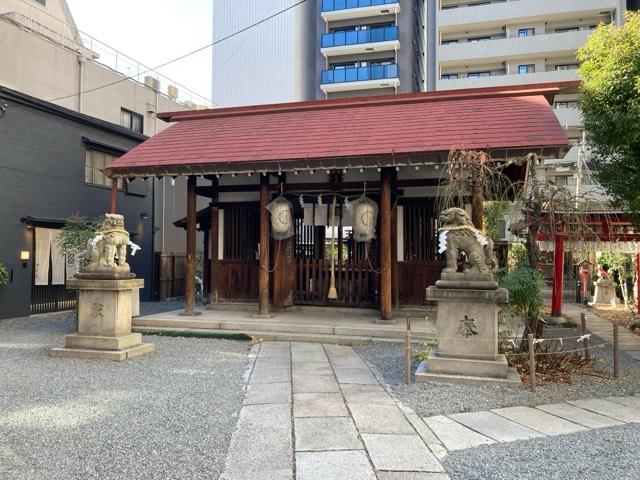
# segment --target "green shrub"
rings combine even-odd
[[[506,288],[509,292],[509,296],[510,304],[517,314],[521,315],[525,320],[530,331],[534,333],[538,330],[538,321],[541,316],[544,303],[542,292],[544,285],[544,280],[539,272],[529,267],[523,267],[515,269],[500,277],[499,281],[501,287]]]
[[[636,322],[630,325],[630,329],[633,330],[640,329],[640,322]]]
[[[9,273],[5,266],[0,262],[0,287],[7,285],[9,281]]]
[[[573,321],[568,319],[563,323],[562,323],[559,325],[565,328],[576,328],[577,326],[577,324]]]

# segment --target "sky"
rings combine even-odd
[[[122,52],[150,68],[212,43],[212,0],[66,0],[79,30]],[[161,74],[185,86],[208,99],[211,97],[211,68],[212,54],[210,48],[159,70]]]

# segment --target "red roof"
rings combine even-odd
[[[530,150],[568,147],[568,140],[545,96],[559,91],[555,86],[539,86],[534,88],[504,88],[400,95],[180,112],[160,114],[160,118],[178,122],[125,154],[107,167],[107,173],[124,176],[149,174],[212,173],[216,171],[242,171],[272,167],[275,161],[283,170],[302,163],[315,168],[324,161],[326,166],[336,159],[374,157],[389,159],[404,154],[423,154],[446,153],[455,145],[470,149],[501,150]]]

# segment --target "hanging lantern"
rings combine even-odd
[[[273,239],[280,240],[289,238],[294,235],[293,218],[292,212],[293,212],[292,204],[285,197],[281,195],[266,206],[271,215],[271,235]]]
[[[368,198],[363,194],[357,199],[346,205],[347,209],[353,218],[353,228],[355,240],[359,242],[368,242],[375,238],[375,230],[377,221],[378,207],[374,201]]]

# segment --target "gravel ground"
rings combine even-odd
[[[443,464],[452,480],[530,480],[586,480],[637,480],[640,476],[640,461],[637,455],[637,445],[640,445],[640,424],[629,424],[623,426],[600,429],[569,435],[490,445],[456,452],[445,457]]]
[[[70,314],[0,320],[0,478],[5,479],[161,479],[217,479],[221,472],[244,392],[243,374],[248,365],[249,343],[224,340],[146,336],[145,341],[155,343],[158,352],[121,363],[105,361],[48,358],[47,348],[63,345],[63,334],[73,330],[74,320]],[[160,311],[163,305],[143,305],[143,310]],[[165,303],[164,307],[176,308]]]
[[[640,393],[640,363],[621,353],[620,360],[620,377],[617,381],[609,377],[604,379],[589,375],[573,375],[570,383],[547,383],[539,385],[536,393],[532,394],[526,385],[504,386],[474,386],[431,382],[408,385],[404,384],[404,346],[397,344],[375,343],[354,348],[369,364],[388,387],[395,398],[413,409],[421,417],[462,412],[477,411],[520,405],[530,406],[576,399],[594,397],[618,396]],[[598,349],[594,355],[596,369],[602,372],[612,372],[612,350]],[[580,334],[576,329],[561,328],[553,331],[552,336],[575,336]],[[418,364],[414,364],[414,371]]]

